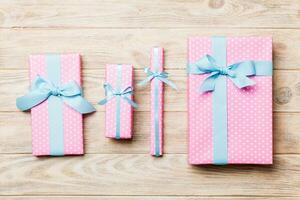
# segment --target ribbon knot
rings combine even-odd
[[[144,71],[147,75],[147,78],[138,83],[138,85],[142,86],[149,82],[153,79],[155,78],[163,82],[172,87],[172,88],[177,90],[177,88],[175,84],[171,81],[167,79],[169,76],[170,75],[166,72],[162,71],[163,72],[155,71],[154,72],[149,69],[151,68],[145,68]]]
[[[106,96],[106,98],[105,98],[99,102],[100,105],[104,105],[105,104],[116,96],[119,97],[120,97],[127,101],[127,103],[131,105],[132,107],[137,108],[138,106],[138,104],[133,101],[129,98],[127,97],[133,94],[133,88],[130,86],[121,91],[116,91],[109,83],[105,83],[103,87],[104,87]]]
[[[216,63],[215,59],[211,55],[206,55],[198,61],[194,63],[188,65],[188,72],[191,74],[209,74],[204,80],[200,88],[201,93],[214,91],[216,82],[220,75],[227,76],[239,89],[249,86],[255,85],[255,83],[249,76],[261,75],[265,76],[272,75],[272,63],[265,61],[245,61],[233,64],[229,66],[225,67],[219,67]]]
[[[94,107],[82,97],[82,92],[80,86],[74,81],[69,82],[61,87],[55,85],[51,82],[39,76],[37,76],[32,85],[30,92],[24,96],[17,98],[17,103],[16,101],[17,106],[20,110],[25,111],[30,109],[38,105],[46,100],[51,96],[58,98],[81,114],[90,113],[96,111]]]
[[[113,94],[117,96],[122,96],[123,94],[118,92]]]
[[[236,76],[235,72],[226,67],[223,67],[219,68],[219,72],[222,76],[223,75],[229,76],[234,78]]]
[[[145,72],[151,75],[152,77],[153,75],[153,78],[159,77],[162,78],[168,78],[168,73],[164,72],[153,72],[148,69],[144,71],[147,71]]]
[[[56,96],[61,96],[62,94],[62,92],[60,88],[58,87],[54,87],[51,91],[51,95]]]

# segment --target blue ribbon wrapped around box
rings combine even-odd
[[[107,64],[106,67],[106,82],[104,85],[105,94],[105,98],[98,103],[101,105],[105,105],[106,109],[105,118],[105,136],[109,138],[122,139],[131,139],[133,135],[133,130],[132,132],[133,125],[132,121],[133,117],[133,108],[137,108],[138,106],[133,100],[133,66],[124,64]]]
[[[164,89],[163,84],[166,84],[173,88],[177,90],[176,85],[168,79],[169,74],[164,71],[164,49],[161,47],[153,47],[151,50],[151,54],[150,63],[151,67],[144,70],[147,75],[147,77],[138,84],[141,86],[146,85],[149,81],[151,85],[151,129],[150,154],[154,156],[158,157],[163,155],[163,111],[164,103],[163,105],[164,93]]]
[[[40,54],[40,55],[30,55],[30,78],[32,82],[31,89],[29,93],[17,99],[16,105],[21,111],[31,110],[32,134],[32,147],[33,155],[40,156],[51,155],[51,156],[74,155],[80,155],[84,153],[83,142],[82,114],[94,112],[95,108],[82,97],[82,90],[80,86],[81,82],[81,68],[80,55],[76,54]]]
[[[272,164],[272,37],[191,37],[188,42],[188,64],[187,68],[188,76],[188,99],[189,163],[194,165],[201,164],[215,164],[219,165],[230,164]]]

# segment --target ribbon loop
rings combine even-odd
[[[125,100],[126,100],[128,104],[130,104],[132,107],[137,108],[138,106],[138,104],[134,102],[134,101],[127,97],[133,94],[133,88],[130,86],[121,91],[116,91],[109,83],[105,83],[103,86],[105,90],[106,98],[105,98],[99,102],[100,105],[104,105],[105,104],[109,101],[116,96],[120,97]]]
[[[144,71],[147,75],[147,78],[143,80],[138,83],[139,86],[142,86],[151,81],[151,80],[156,78],[157,79],[165,83],[174,89],[178,90],[177,87],[172,81],[168,80],[169,74],[167,72],[161,71],[163,72],[154,71],[154,72],[150,70],[151,69],[147,67],[147,68],[144,69]]]
[[[78,112],[82,114],[89,113],[96,111],[94,107],[82,97],[81,87],[74,81],[72,81],[61,87],[55,85],[51,82],[39,76],[37,76],[32,85],[30,92],[24,96],[17,98],[16,105],[20,110],[25,111],[30,109],[38,105],[46,100],[51,96],[54,96],[62,99],[62,101],[71,107]]]
[[[215,87],[215,83],[221,74],[223,76],[227,76],[238,88],[243,88],[249,86],[255,85],[255,82],[247,76],[264,75],[272,75],[272,63],[267,61],[246,61],[238,63],[233,64],[227,67],[221,67],[217,65],[215,60],[211,55],[206,55],[195,63],[188,65],[188,73],[193,74],[209,74],[209,76],[205,78],[200,89],[201,93],[207,92],[214,91]]]

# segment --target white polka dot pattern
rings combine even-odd
[[[257,84],[253,87],[249,87],[245,89],[238,89],[231,81],[227,81],[228,99],[228,163],[235,164],[272,164],[272,77],[262,76],[251,77]],[[208,164],[212,163],[213,154],[212,153],[213,148],[212,139],[212,98],[211,94],[200,95],[198,89],[206,75],[189,75],[189,92],[188,96],[189,102],[189,163],[194,164]],[[229,37],[227,40],[227,61],[228,65],[238,62],[249,60],[257,60],[272,61],[272,41],[270,37]],[[206,37],[194,37],[189,39],[189,55],[188,59],[191,64],[207,54],[211,54],[211,39]]]
[[[118,80],[117,72],[118,65],[114,64],[108,64],[106,67],[106,82],[110,84],[115,90],[118,81],[121,83],[121,90],[123,90],[129,86],[132,86],[133,80],[133,65],[121,65],[122,73],[121,80]],[[121,99],[120,104],[121,112],[120,110],[121,115],[120,120],[120,138],[127,139],[132,138],[132,114],[133,110],[131,105],[127,103],[127,101]],[[116,138],[116,98],[112,98],[109,102],[105,104],[106,108],[105,120],[106,118],[105,127],[106,127],[105,136],[109,138]],[[129,99],[133,99],[132,95]]]
[[[31,113],[32,135],[32,151],[33,155],[37,156],[48,155],[50,154],[49,125],[48,110],[48,105],[47,101],[44,101],[44,102],[31,109]],[[47,77],[46,72],[46,63],[45,56],[43,55],[32,55],[29,57],[30,71],[30,80],[32,81],[37,77],[35,76],[39,75],[43,77]]]
[[[46,155],[50,155],[49,125],[48,110],[48,105],[47,100],[41,104],[31,109],[32,131],[32,149],[33,155],[40,156]],[[83,146],[82,115],[71,108],[65,104],[63,110],[64,108],[63,117],[64,119],[63,123],[64,129],[64,154],[83,154]],[[76,54],[61,54],[61,79],[62,83],[66,83],[74,79],[79,85],[81,83],[80,76],[81,72],[80,65],[80,55]],[[46,55],[31,55],[29,59],[30,63],[30,78],[32,82],[37,75],[47,78],[46,69]]]
[[[83,125],[82,115],[70,107],[65,103],[64,108],[63,114],[64,138],[64,151],[66,155],[80,154],[84,154],[83,141],[83,129],[82,125]],[[77,82],[77,83],[81,85],[81,66],[80,55],[76,54],[61,54],[61,81],[63,85],[73,80]]]

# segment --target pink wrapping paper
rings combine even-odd
[[[33,155],[38,156],[50,155],[49,125],[48,101],[44,101],[44,102],[35,107],[31,109],[32,137],[32,149]],[[63,120],[64,142],[64,155],[80,154],[84,154],[83,142],[82,115],[74,110],[70,107],[66,105],[63,105]],[[61,83],[64,84],[68,82],[73,80],[80,84],[81,84],[81,71],[80,54],[60,54],[61,64]],[[31,55],[29,59],[30,65],[30,80],[33,81],[37,75],[47,78],[46,65],[46,56],[44,53],[39,55]]]
[[[158,80],[159,79],[153,79],[151,82],[151,145],[151,155],[157,156],[161,156],[163,153],[163,119],[164,91],[163,82]],[[156,70],[160,71],[160,72],[164,70],[164,52],[163,48],[159,47],[153,47],[151,51],[151,59],[150,57],[151,71],[155,72]],[[158,85],[159,90],[158,95],[158,103],[159,107],[157,115],[159,121],[158,126],[159,133],[157,136],[155,133],[155,82],[156,80]]]
[[[130,86],[133,86],[133,65],[120,65],[120,74],[118,75],[118,64],[107,64],[106,67],[106,83],[109,83],[115,90],[118,86],[122,90]],[[132,132],[133,134],[132,127],[133,109],[131,105],[127,102],[121,98],[120,103],[120,133],[119,137],[124,139],[128,139],[132,138]],[[107,102],[106,107],[106,116],[105,114],[106,123],[105,121],[106,127],[105,136],[109,138],[117,138],[116,131],[117,126],[116,125],[117,101],[116,97]],[[132,100],[134,98],[131,96],[127,97]]]
[[[256,82],[256,85],[243,89],[238,89],[232,82],[227,80],[227,87],[228,95],[227,99],[228,113],[228,164],[272,164],[272,77],[268,76],[255,76],[250,78]],[[189,74],[188,79],[188,105],[189,159],[189,164],[211,164],[213,161],[212,122],[212,93],[199,94],[199,88],[202,82],[207,75],[199,75]],[[227,37],[227,65],[248,60],[259,60],[272,61],[272,41],[271,37]],[[211,55],[212,51],[210,37],[191,37],[188,41],[188,62],[192,64],[207,54]]]

